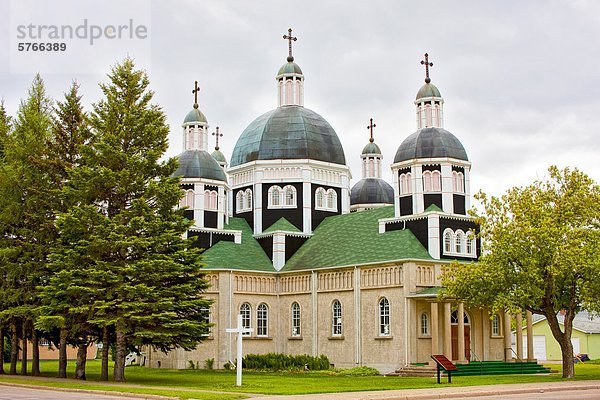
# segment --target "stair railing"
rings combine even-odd
[[[521,375],[522,373],[523,375],[523,360],[520,358],[512,347],[508,348],[506,348],[506,350],[510,349],[513,354],[520,364]]]
[[[479,362],[480,368],[480,375],[483,375],[483,364],[482,362],[472,348],[470,350],[470,354],[471,358],[475,358],[475,360]],[[468,361],[472,361],[474,360],[470,360]]]

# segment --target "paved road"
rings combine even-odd
[[[549,392],[545,393],[533,393],[517,394],[493,396],[463,398],[460,400],[508,400],[521,399],[550,400],[596,400],[600,399],[600,390],[576,390],[572,391]]]
[[[2,386],[0,389],[0,400],[126,400],[132,400],[132,397],[125,397],[106,395],[99,395],[86,393],[72,392],[67,392],[46,390],[32,389],[17,387]]]

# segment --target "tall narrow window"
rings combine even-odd
[[[274,206],[280,206],[281,202],[280,203],[281,188],[277,186],[272,186],[270,189],[271,195],[270,193],[271,205]]]
[[[297,337],[301,336],[301,313],[299,304],[295,301],[292,305],[291,310],[291,314],[292,330],[291,334],[293,337]]]
[[[500,320],[498,315],[496,314],[494,314],[492,318],[492,336],[500,336]]]
[[[243,303],[240,308],[240,314],[242,317],[242,326],[245,328],[251,328],[251,306],[247,303]],[[251,334],[249,333],[243,333],[243,335],[247,336]]]
[[[332,336],[338,336],[342,335],[342,308],[341,304],[338,300],[334,300],[332,307]]]
[[[317,209],[324,209],[325,207],[325,191],[322,187],[318,187],[315,193],[316,200],[315,198],[315,205]]]
[[[476,254],[475,253],[475,238],[473,233],[472,232],[468,232],[466,238],[466,252],[470,255]]]
[[[252,209],[252,190],[250,189],[246,189],[245,192],[245,210],[247,210],[247,211]]]
[[[431,175],[432,185],[432,191],[437,192],[441,191],[441,175],[439,171],[433,171]]]
[[[432,190],[432,176],[430,171],[426,171],[424,172],[423,173],[423,183],[424,191],[427,192],[431,192]]]
[[[294,186],[289,185],[285,187],[284,186],[285,198],[285,205],[288,206],[295,206],[296,204],[296,190]]]
[[[430,334],[429,321],[429,317],[427,313],[423,313],[421,314],[420,323],[420,334],[423,336],[429,336]]]
[[[447,253],[451,253],[452,251],[452,231],[448,229],[444,232],[444,252]]]
[[[266,304],[262,303],[257,307],[257,336],[268,336],[268,308]]]
[[[390,309],[389,302],[386,298],[382,298],[379,302],[379,336],[390,336]]]
[[[238,192],[236,195],[236,209],[238,213],[244,211],[244,195],[243,191],[238,191]]]
[[[456,253],[462,253],[464,246],[463,248],[464,234],[463,235],[462,231],[457,231],[455,241],[455,249]]]
[[[337,194],[334,189],[329,189],[327,192],[327,207],[329,211],[337,211]]]

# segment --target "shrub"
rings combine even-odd
[[[305,354],[301,355],[290,355],[278,353],[270,353],[266,354],[248,354],[243,359],[243,368],[256,369],[277,371],[282,370],[304,370],[305,366],[309,370],[325,370],[329,369],[330,365],[328,358],[324,355],[317,357],[310,356]]]
[[[359,367],[355,367],[347,369],[341,369],[335,372],[335,375],[344,376],[376,376],[381,374],[377,369],[371,367],[363,366]]]
[[[205,360],[205,369],[210,370],[212,370],[214,366],[214,358],[209,358]]]

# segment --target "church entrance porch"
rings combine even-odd
[[[458,349],[458,325],[452,325],[451,329],[452,341],[452,360],[458,360],[458,354],[459,356]],[[470,352],[471,354],[470,326],[465,325],[464,330],[464,352],[465,360],[470,360],[471,358]]]

